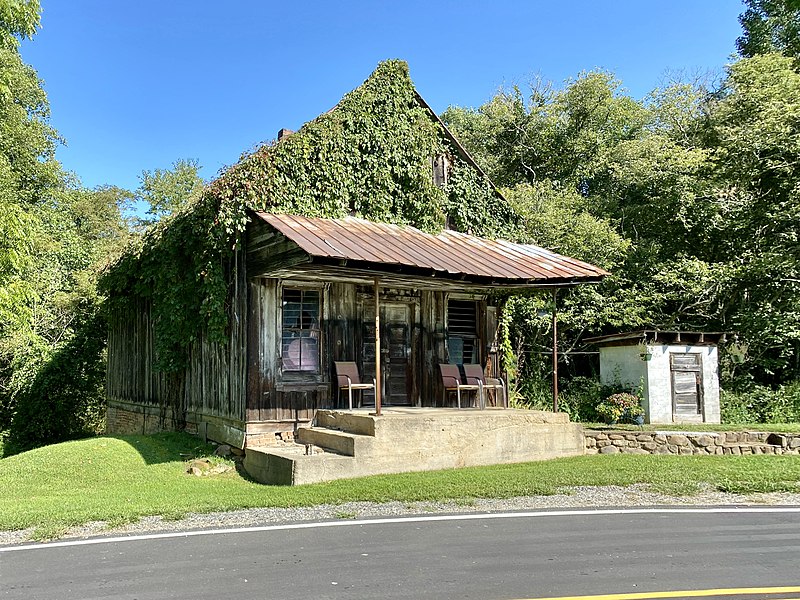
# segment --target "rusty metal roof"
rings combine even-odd
[[[481,238],[446,229],[437,235],[429,234],[412,227],[373,222],[358,218],[328,219],[256,212],[258,216],[313,257],[382,265],[396,265],[432,271],[450,278],[473,279],[502,282],[561,284],[598,282],[609,273],[593,265],[546,250],[537,246]]]
[[[640,342],[646,344],[654,344],[658,343],[667,345],[672,344],[701,345],[713,345],[725,342],[730,332],[694,331],[647,329],[626,332],[622,332],[600,336],[585,338],[584,342],[600,346],[609,345],[634,345]]]

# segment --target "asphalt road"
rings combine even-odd
[[[645,512],[617,511],[611,512],[565,511],[512,516],[463,515],[444,520],[379,520],[290,529],[272,528],[230,533],[142,539],[75,545],[45,545],[0,548],[0,598],[68,600],[98,598],[279,599],[376,598],[386,599],[527,598],[718,588],[800,586],[800,511],[774,509],[766,513],[739,510],[683,512],[650,510]],[[800,593],[734,595],[737,599],[761,597],[780,598],[800,597]]]

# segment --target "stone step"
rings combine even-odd
[[[298,428],[296,435],[296,439],[299,443],[306,444],[312,444],[327,450],[331,450],[340,454],[350,456],[355,456],[359,447],[363,448],[365,440],[365,436],[321,427],[313,427],[311,428]]]

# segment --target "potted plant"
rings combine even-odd
[[[627,392],[619,392],[611,395],[597,405],[596,410],[599,416],[608,424],[614,424],[624,420],[628,420],[636,423],[643,422],[644,412],[640,404],[639,397],[634,394]]]

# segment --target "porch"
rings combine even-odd
[[[385,407],[379,417],[368,408],[349,410],[318,410],[312,426],[298,428],[294,445],[246,447],[244,466],[249,475],[264,484],[296,485],[373,475],[524,462],[584,454],[584,442],[582,426],[569,422],[568,414],[514,409],[467,409],[400,407]]]
[[[380,416],[384,406],[428,408],[457,405],[455,394],[448,394],[439,371],[440,364],[480,365],[487,377],[504,379],[498,355],[498,327],[503,295],[536,288],[551,290],[600,281],[607,273],[595,267],[530,245],[478,238],[446,229],[436,236],[408,227],[370,222],[350,217],[336,220],[254,212],[248,231],[245,263],[247,298],[247,370],[245,420],[246,446],[256,445],[271,432],[287,432],[312,421],[319,410],[338,410],[349,405],[339,397],[334,368],[336,362],[354,362],[363,381],[377,383],[357,395]]]

